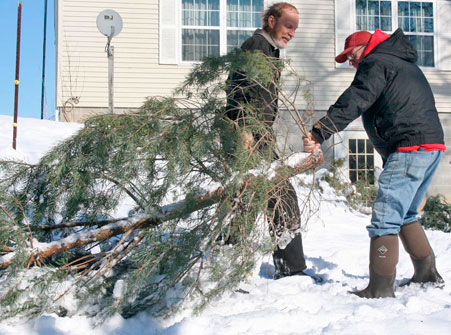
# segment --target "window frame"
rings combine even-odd
[[[365,181],[369,181],[372,185],[376,183],[376,152],[374,147],[372,148],[372,152],[368,152],[368,143],[371,143],[368,138],[354,137],[350,137],[347,141],[348,152],[347,159],[347,171],[349,180],[353,183],[360,181],[359,174],[361,172],[363,172],[365,176]],[[363,169],[359,168],[359,157],[364,157],[365,165]],[[350,161],[352,156],[356,157],[355,168],[351,169]],[[359,146],[359,141],[364,141],[364,151],[360,153]],[[351,152],[351,141],[355,141],[356,152]],[[368,168],[367,164],[369,155],[372,157],[372,167]],[[352,182],[351,175],[351,171],[355,171],[356,176],[356,180]],[[368,180],[368,176],[371,171],[372,175],[372,180],[370,181]]]
[[[391,35],[399,26],[398,7],[398,3],[403,1],[410,2],[429,2],[433,4],[433,33],[427,33],[423,32],[415,33],[405,32],[405,35],[429,36],[433,36],[434,60],[434,67],[418,65],[424,71],[429,71],[434,72],[440,70],[439,58],[439,50],[438,46],[439,42],[438,21],[439,21],[438,4],[438,0],[421,0],[417,1],[411,0],[384,0],[392,3],[391,9],[392,15],[392,31],[383,31]],[[352,22],[353,31],[357,31],[357,19],[356,2],[359,0],[352,0],[352,7],[351,5],[352,14],[351,18]],[[338,65],[337,68],[353,68],[346,62],[342,65]],[[374,33],[374,30],[368,30],[372,33]]]
[[[188,65],[199,64],[202,60],[195,60],[191,61],[187,60],[183,60],[183,29],[188,29],[219,30],[219,55],[222,56],[227,54],[227,33],[229,30],[240,31],[252,31],[252,32],[261,27],[227,27],[227,0],[219,0],[219,26],[189,26],[183,25],[183,11],[182,0],[178,0],[180,3],[179,11],[180,15],[177,33],[179,37],[179,51],[178,49],[179,64],[184,65]],[[264,11],[267,7],[269,0],[263,0],[263,9]]]
[[[427,66],[423,66],[419,65],[422,70],[438,70],[438,65],[437,67],[439,57],[438,56],[438,27],[437,20],[438,22],[437,7],[437,0],[414,1],[410,0],[390,0],[392,3],[396,1],[396,6],[392,6],[393,22],[393,27],[396,27],[396,30],[399,26],[398,2],[428,2],[433,4],[433,33],[420,32],[414,33],[403,31],[406,36],[412,35],[415,36],[433,36],[434,42],[433,41],[434,55],[433,54],[434,62],[434,67]]]

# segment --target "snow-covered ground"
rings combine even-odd
[[[127,320],[117,315],[96,328],[92,327],[91,320],[83,316],[69,317],[59,317],[55,315],[43,315],[35,321],[15,320],[0,321],[0,335],[19,334],[38,335],[177,335],[244,334],[248,335],[325,334],[374,334],[381,335],[422,334],[451,334],[451,234],[435,231],[425,231],[436,253],[437,268],[447,283],[443,289],[412,286],[396,290],[396,298],[367,300],[348,294],[348,290],[365,287],[368,281],[368,256],[369,240],[365,227],[369,221],[369,216],[352,211],[325,190],[326,197],[322,199],[318,215],[309,222],[308,229],[304,234],[304,246],[308,268],[307,272],[320,274],[325,280],[322,284],[316,284],[308,277],[288,277],[276,281],[272,280],[273,267],[270,255],[264,257],[252,277],[239,287],[250,294],[233,292],[210,304],[201,315],[193,316],[189,310],[167,319],[155,319],[145,312]],[[0,116],[0,156],[36,162],[46,150],[79,129],[80,125],[30,119],[19,119],[17,151],[12,150],[12,117]],[[396,285],[412,277],[413,269],[409,258],[401,246],[399,262],[397,268]]]

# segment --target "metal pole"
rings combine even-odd
[[[46,48],[46,38],[47,18],[47,0],[45,0],[44,17],[44,25],[43,52],[42,73],[42,78],[41,99],[41,119],[45,118],[44,117],[44,102],[45,82],[45,68]]]
[[[16,54],[16,62],[15,83],[14,81],[15,87],[15,94],[14,111],[13,134],[13,148],[15,151],[16,147],[17,128],[18,114],[18,105],[19,83],[19,78],[20,56],[20,46],[21,24],[21,14],[22,4],[20,0],[18,3],[18,10],[17,31]]]
[[[109,109],[109,113],[112,114],[114,113],[114,60],[114,47],[109,44],[108,45],[108,84],[109,98],[108,103]]]

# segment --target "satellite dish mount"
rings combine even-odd
[[[109,100],[108,98],[109,113],[114,113],[114,48],[111,44],[112,38],[120,33],[122,29],[122,18],[116,11],[109,9],[101,11],[97,17],[96,24],[99,32],[107,37],[107,44],[105,50],[107,54],[108,60],[108,82]]]

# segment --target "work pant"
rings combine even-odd
[[[425,196],[427,189],[431,183],[434,174],[443,156],[443,152],[439,151],[426,151],[421,149],[417,151],[401,152],[396,152],[389,155],[378,181],[379,186],[377,196],[373,207],[371,223],[367,228],[370,237],[373,237],[399,233],[402,225],[417,221],[418,212],[418,208]]]
[[[295,190],[289,181],[287,180],[278,186],[268,203],[269,212],[273,212],[273,217],[269,219],[272,226],[272,233],[279,235],[283,230],[288,229],[292,231],[297,231],[294,237],[285,248],[277,247],[273,254],[273,258],[276,272],[287,275],[301,271],[306,268],[305,259],[303,249],[302,236],[299,229],[301,222],[299,206]]]

